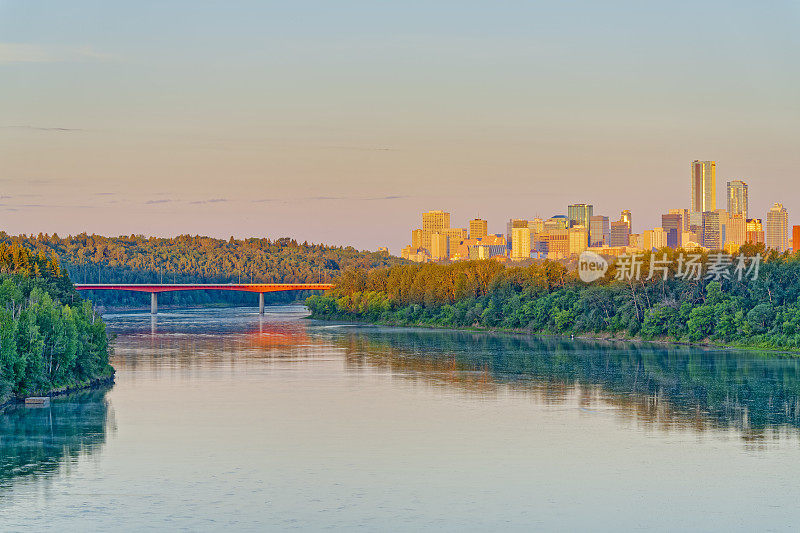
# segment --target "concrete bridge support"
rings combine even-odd
[[[152,315],[156,315],[158,311],[157,293],[155,292],[151,292],[151,313]]]
[[[264,316],[265,312],[264,293],[260,291],[259,296],[259,314]]]

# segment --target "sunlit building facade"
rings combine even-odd
[[[690,211],[697,213],[711,212],[716,210],[716,182],[715,178],[716,166],[715,161],[702,161],[694,160],[691,165],[691,194]]]
[[[781,253],[788,249],[788,215],[787,211],[781,203],[777,203],[767,212],[765,234],[765,243],[767,248],[776,250]]]
[[[512,228],[512,239],[511,260],[521,260],[530,259],[531,255],[531,232],[527,225],[523,227]]]
[[[474,219],[469,222],[469,239],[481,239],[488,235],[488,221],[481,219]]]
[[[610,224],[608,216],[597,215],[591,216],[590,225],[590,242],[591,246],[599,246],[610,245]]]
[[[727,182],[727,209],[729,216],[741,215],[745,219],[747,219],[748,209],[748,185],[744,181],[738,180],[735,180]]]

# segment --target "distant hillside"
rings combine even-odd
[[[83,234],[62,238],[57,235],[12,236],[0,231],[0,242],[14,244],[49,256],[54,252],[59,256],[71,279],[77,283],[147,283],[314,282],[335,280],[345,268],[369,269],[407,263],[383,252],[363,252],[351,247],[340,247],[304,243],[300,244],[289,238],[273,240],[260,238],[223,240],[199,236],[182,235],[174,238],[159,238],[136,235],[115,237]],[[252,303],[253,294],[230,292],[205,293],[199,290],[182,293],[165,293],[160,299],[161,305],[216,302],[231,303]],[[149,300],[147,294],[116,292],[99,292],[85,295],[100,305],[145,305]],[[270,295],[272,301],[287,301],[304,296],[290,293]]]

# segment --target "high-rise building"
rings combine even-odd
[[[766,225],[766,247],[782,253],[788,249],[788,214],[782,203],[777,203],[767,212]]]
[[[411,246],[415,249],[420,248],[427,248],[423,243],[423,229],[413,229],[412,232]]]
[[[792,229],[792,244],[793,252],[797,253],[800,249],[800,226],[794,225]]]
[[[547,255],[548,259],[554,259],[565,258],[569,256],[569,230],[564,228],[565,229],[555,229],[547,233]]]
[[[431,258],[435,261],[437,261],[449,259],[449,239],[446,234],[436,232],[431,234],[430,240],[431,242],[430,252]]]
[[[543,226],[544,231],[549,232],[553,230],[560,229],[567,229],[569,225],[567,216],[562,215],[554,215],[554,216],[544,221]]]
[[[690,227],[690,211],[687,209],[670,209],[667,214],[676,215],[680,215],[682,223],[682,227],[681,232],[689,231]]]
[[[625,247],[629,246],[630,236],[631,235],[630,226],[627,222],[621,220],[617,221],[611,222],[610,235],[610,247]]]
[[[732,246],[739,247],[747,242],[746,235],[746,219],[741,215],[733,215],[728,218],[728,222],[726,232],[725,244],[731,244]]]
[[[531,245],[531,232],[527,225],[524,227],[520,227],[512,228],[512,239],[511,260],[521,260],[530,259]]]
[[[533,235],[540,233],[544,230],[544,222],[540,217],[536,217],[532,220],[528,220],[528,226],[531,230]]]
[[[422,218],[422,230],[420,247],[431,250],[431,235],[434,233],[441,233],[450,228],[450,213],[437,210],[423,213]],[[412,242],[415,236],[412,231]]]
[[[715,161],[702,161],[694,160],[691,165],[692,170],[691,185],[691,194],[690,211],[695,212],[709,212],[717,210],[716,209]]]
[[[702,229],[701,244],[702,246],[711,250],[718,250],[722,249],[720,218],[719,212],[714,211],[707,211],[702,213]]]
[[[662,226],[663,230],[666,234],[666,246],[675,249],[679,247],[681,242],[681,236],[683,232],[683,224],[682,215],[675,213],[671,213],[662,215]]]
[[[748,185],[744,181],[738,180],[735,180],[727,182],[727,209],[729,216],[741,215],[745,219],[747,218],[748,210]]]
[[[590,243],[593,247],[597,246],[610,245],[610,225],[608,216],[597,215],[591,216],[590,225]]]
[[[569,228],[568,232],[568,251],[570,255],[575,254],[579,254],[585,250],[588,246],[589,232],[587,227],[579,224]]]
[[[748,219],[746,223],[746,242],[756,244],[765,242],[765,235],[761,219],[753,218],[755,219]]]
[[[567,215],[569,228],[576,225],[582,225],[587,230],[587,234],[590,230],[590,222],[593,215],[593,206],[589,204],[572,204],[568,206],[568,211]],[[587,236],[587,245],[589,242],[589,236]]]
[[[507,246],[509,250],[512,249],[512,232],[514,228],[528,227],[528,219],[510,219],[507,223],[507,233],[506,231]]]
[[[621,213],[621,218],[620,220],[627,223],[631,231],[633,231],[632,220],[632,214],[630,210],[622,210]]]
[[[715,210],[719,216],[720,234],[720,242],[722,246],[727,240],[726,234],[728,221],[729,218],[727,210],[723,209],[717,209]]]
[[[655,249],[657,250],[668,246],[667,241],[668,234],[663,228],[659,227],[652,230],[645,230],[643,233],[643,244],[642,249],[648,251]]]
[[[480,219],[474,219],[469,222],[469,239],[481,239],[488,235],[488,224],[486,220]]]

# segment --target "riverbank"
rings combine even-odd
[[[390,321],[376,321],[364,320],[352,317],[327,317],[315,316],[313,312],[305,318],[322,321],[339,322],[347,322],[387,327],[428,329],[450,331],[489,333],[498,333],[570,340],[587,340],[632,343],[643,343],[667,346],[681,346],[714,349],[729,349],[768,352],[772,355],[783,355],[795,358],[800,357],[800,348],[792,348],[769,346],[758,346],[742,344],[719,343],[706,339],[702,342],[694,342],[664,338],[647,338],[623,335],[618,336],[609,334],[568,334],[545,331],[536,331],[528,329],[474,326],[465,326],[423,323],[406,323]]]
[[[0,412],[7,407],[17,404],[23,403],[26,398],[39,396],[54,397],[62,396],[83,390],[93,389],[114,384],[115,380],[115,372],[112,368],[112,372],[108,375],[95,378],[72,385],[56,388],[46,392],[40,391],[24,396],[9,396],[5,398],[0,398]]]

